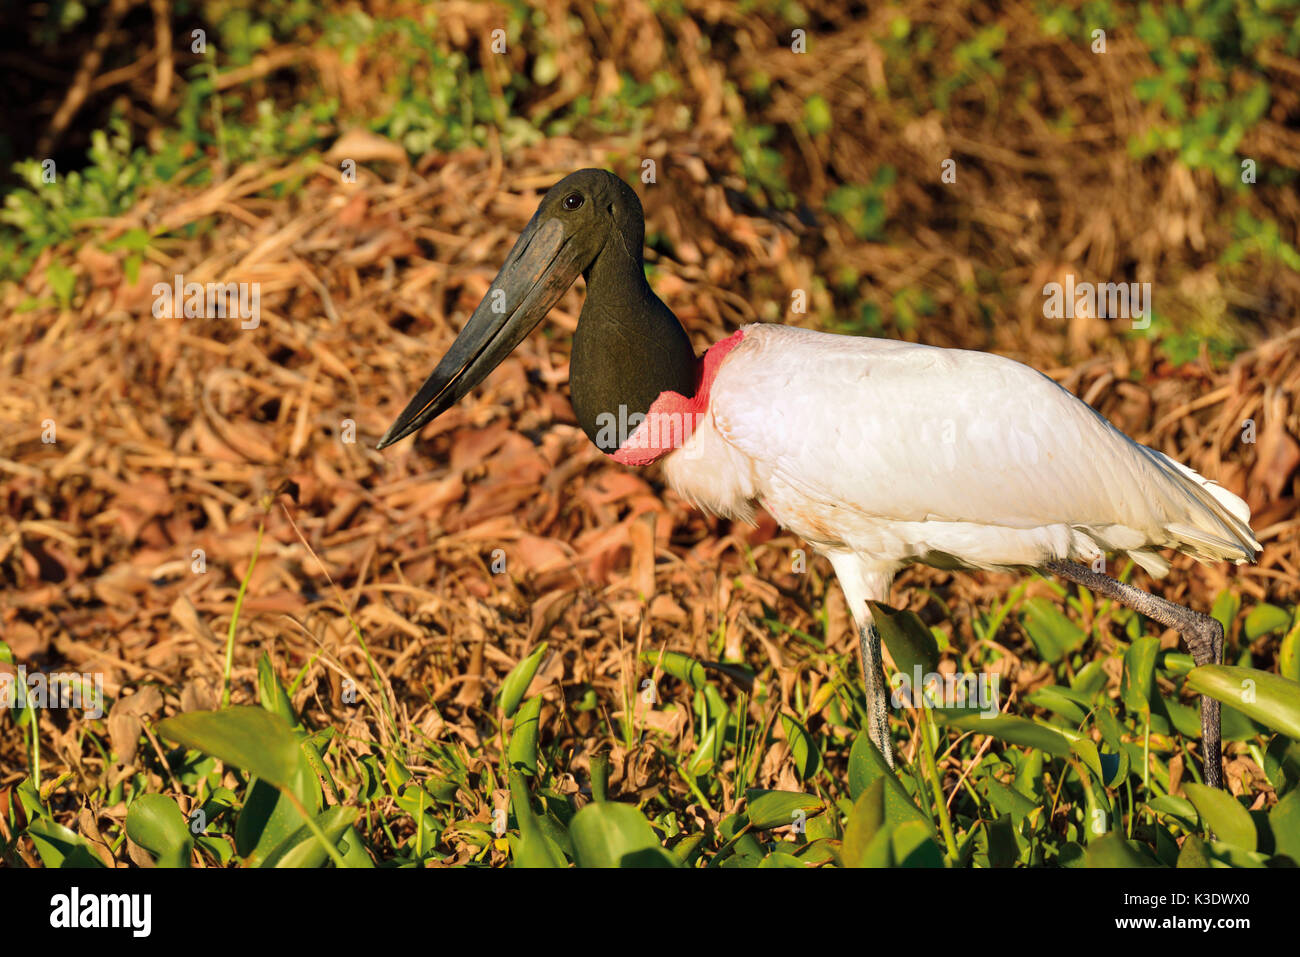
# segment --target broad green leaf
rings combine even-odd
[[[548,646],[548,642],[542,642],[531,654],[516,665],[503,681],[500,694],[501,706],[507,718],[513,718],[540,665]]]
[[[284,719],[287,724],[292,727],[298,724],[298,718],[294,711],[289,697],[275,673],[273,665],[268,654],[264,652],[259,660],[258,667],[258,686],[259,698],[262,708],[275,714]]]
[[[1131,763],[1126,750],[1121,749],[1118,753],[1099,752],[1099,759],[1102,770],[1104,785],[1109,788],[1119,787],[1129,775],[1131,770]]]
[[[1160,644],[1159,639],[1154,637],[1142,637],[1133,642],[1125,653],[1121,683],[1121,698],[1128,710],[1140,713],[1150,712],[1155,686],[1155,663]]]
[[[1183,652],[1168,651],[1158,657],[1158,666],[1171,675],[1178,676],[1186,676],[1196,665],[1191,655]]]
[[[1253,608],[1248,614],[1243,627],[1243,631],[1247,640],[1252,641],[1259,637],[1286,628],[1290,623],[1291,618],[1288,612],[1276,606],[1266,603],[1261,603]]]
[[[791,825],[798,820],[804,820],[825,811],[825,805],[816,796],[798,792],[750,789],[746,793],[746,816],[754,829],[764,830]]]
[[[1085,856],[1086,863],[1089,868],[1137,868],[1154,866],[1156,862],[1140,853],[1121,833],[1112,831],[1102,836],[1088,845]]]
[[[31,821],[25,832],[32,840],[45,867],[53,869],[58,868],[80,869],[89,868],[103,868],[104,864],[85,838],[63,825],[47,819]]]
[[[1207,665],[1196,668],[1187,678],[1187,685],[1199,693],[1206,694],[1239,710],[1255,721],[1282,732],[1292,738],[1300,741],[1300,683],[1270,673],[1243,667],[1220,665]]]
[[[715,722],[707,728],[696,749],[692,754],[685,768],[687,775],[694,777],[701,777],[713,768],[716,745],[720,723]]]
[[[887,820],[894,823],[916,820],[924,822],[927,827],[933,827],[929,819],[914,803],[866,732],[859,732],[850,751],[849,764],[849,782],[850,794],[855,801],[871,786],[878,781],[884,780],[884,812]]]
[[[529,776],[537,774],[537,747],[540,711],[543,699],[540,694],[527,700],[517,711],[511,733],[508,749],[508,760],[511,767],[522,768]]]
[[[1046,598],[1038,597],[1027,600],[1023,605],[1022,626],[1043,660],[1051,664],[1059,662],[1065,655],[1081,646],[1088,636],[1081,628],[1062,613],[1055,603]]]
[[[1088,737],[1081,735],[1069,740],[1070,749],[1095,776],[1099,782],[1105,785],[1107,776],[1102,767],[1100,755],[1095,743]]]
[[[1279,794],[1285,793],[1291,788],[1300,785],[1300,742],[1284,735],[1276,734],[1269,740],[1264,757],[1264,770],[1270,783]]]
[[[912,821],[894,825],[890,838],[892,856],[897,866],[907,868],[943,868],[943,852],[930,830],[922,822]]]
[[[991,736],[1007,743],[1043,750],[1054,756],[1065,757],[1071,754],[1069,742],[1061,732],[1020,717],[1005,715],[989,718],[978,715],[958,713],[942,709],[935,709],[933,713],[938,721],[948,726]]]
[[[1300,866],[1300,790],[1292,790],[1282,798],[1268,813],[1269,825],[1273,833],[1276,854],[1289,856],[1296,864]]]
[[[846,867],[887,867],[893,862],[885,804],[885,796],[888,778],[879,775],[855,801],[847,820],[841,851],[842,864]]]
[[[259,707],[233,707],[219,711],[193,711],[180,714],[159,723],[157,729],[162,736],[185,746],[211,755],[226,763],[245,770],[279,787],[291,787],[301,758],[298,740],[287,722],[279,716]]]
[[[1194,829],[1198,821],[1198,814],[1193,804],[1186,799],[1173,795],[1161,795],[1149,801],[1147,805],[1150,809],[1158,814],[1170,815],[1176,819],[1189,830]]]
[[[358,869],[374,869],[375,865],[366,851],[364,841],[354,827],[349,827],[338,843],[338,848],[347,867]]]
[[[1086,719],[1087,710],[1063,692],[1059,686],[1047,686],[1036,690],[1025,696],[1030,703],[1059,715],[1075,726],[1081,725]]]
[[[1268,865],[1268,856],[1258,851],[1250,851],[1222,841],[1212,841],[1207,844],[1208,853],[1212,861],[1231,868],[1262,868]]]
[[[911,683],[915,683],[918,674],[923,681],[925,676],[938,671],[940,656],[935,637],[914,612],[895,609],[883,603],[869,601],[868,605],[875,625],[897,668]]]
[[[579,867],[672,867],[678,865],[675,857],[664,850],[657,835],[638,809],[630,805],[613,802],[594,802],[583,807],[575,816],[570,826],[570,834],[573,841],[576,862]]]
[[[567,866],[564,856],[544,835],[532,807],[524,776],[517,768],[509,770],[509,786],[511,797],[511,804],[520,832],[518,842],[512,842],[512,866],[524,868],[554,868]]]
[[[1232,624],[1240,610],[1241,600],[1236,593],[1225,590],[1216,597],[1211,614],[1222,626],[1225,635],[1231,634]]]
[[[989,774],[985,774],[980,777],[980,787],[986,800],[999,814],[1010,818],[1018,825],[1036,808],[1040,806],[1016,789],[1011,787]]]
[[[1285,636],[1280,646],[1278,654],[1278,671],[1281,676],[1291,681],[1300,682],[1300,621]]]
[[[1171,698],[1162,698],[1161,707],[1178,733],[1190,738],[1197,738],[1201,735],[1200,712],[1199,705],[1186,705]],[[1230,742],[1250,740],[1259,736],[1260,728],[1233,706],[1225,703],[1221,710],[1221,735],[1223,741]]]
[[[1100,661],[1094,660],[1084,665],[1076,674],[1071,682],[1071,688],[1082,696],[1080,703],[1090,705],[1097,695],[1105,686],[1107,679],[1106,673]]]
[[[780,719],[787,740],[790,746],[796,772],[800,779],[805,781],[815,776],[822,766],[821,754],[814,740],[804,726],[790,716],[782,713]]]
[[[590,756],[590,776],[592,796],[593,801],[603,801],[608,800],[608,783],[611,767],[609,755],[605,751]]]
[[[780,868],[785,869],[807,869],[808,864],[800,858],[785,852],[772,852],[765,856],[757,866],[762,869]]]
[[[659,668],[665,673],[684,681],[696,690],[702,690],[706,683],[706,672],[702,664],[694,658],[679,652],[671,651],[643,651],[640,659]]]
[[[247,796],[236,821],[235,835],[236,851],[251,866],[257,866],[303,824],[303,817],[286,794],[265,780],[254,778],[250,783]],[[296,774],[290,791],[311,814],[320,812],[323,797],[319,781],[304,755]]]
[[[328,852],[308,826],[304,823],[267,857],[261,867],[317,869],[330,859]],[[357,808],[334,806],[316,816],[314,822],[331,846],[337,847],[339,842],[356,821],[358,814]]]
[[[707,837],[707,833],[700,832],[683,837],[672,849],[671,852],[681,866],[689,866],[693,862]]]
[[[131,803],[125,819],[125,828],[132,841],[150,853],[160,868],[186,868],[190,866],[190,855],[194,842],[186,818],[174,800],[161,794],[142,794]]]
[[[1199,868],[1208,868],[1212,866],[1205,844],[1196,834],[1189,834],[1184,840],[1176,865],[1178,869]]]
[[[1183,785],[1188,797],[1199,813],[1206,827],[1213,831],[1218,840],[1247,851],[1256,851],[1258,833],[1248,811],[1240,805],[1234,797],[1225,791],[1189,782]]]

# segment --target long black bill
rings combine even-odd
[[[579,261],[578,244],[570,241],[560,220],[534,217],[517,240],[492,286],[439,364],[376,446],[380,450],[411,434],[455,404],[496,367],[531,332],[587,264]]]

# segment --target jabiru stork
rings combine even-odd
[[[1217,621],[1082,566],[1107,553],[1124,553],[1157,578],[1170,568],[1160,549],[1180,551],[1203,561],[1253,562],[1259,553],[1243,500],[1162,453],[1134,442],[1084,402],[1041,373],[1010,359],[986,353],[824,333],[774,324],[748,324],[698,357],[678,318],[652,291],[643,269],[644,218],[637,193],[612,172],[584,168],[549,189],[481,302],[432,373],[376,446],[381,449],[415,432],[465,396],[529,334],[580,273],[586,279],[586,297],[571,347],[570,390],[575,417],[590,439],[617,462],[639,467],[661,459],[668,484],[693,505],[725,518],[749,519],[758,505],[830,560],[858,629],[871,739],[892,767],[894,761],[880,642],[867,602],[888,600],[893,576],[908,563],[1000,571],[1046,570],[1124,604],[1182,635],[1197,664],[1222,661],[1223,631]],[[1201,697],[1202,738],[1206,783],[1222,787],[1219,703]]]

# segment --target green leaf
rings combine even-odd
[[[500,694],[501,706],[507,718],[512,718],[537,672],[548,646],[548,642],[541,642],[530,656],[521,661],[512,669],[503,682]]]
[[[1053,685],[1038,689],[1025,696],[1026,700],[1030,703],[1059,715],[1074,726],[1080,725],[1086,720],[1087,710],[1066,694],[1060,686]]]
[[[1069,742],[1066,737],[1056,730],[1023,718],[1007,715],[1001,715],[992,718],[935,708],[933,713],[938,721],[948,726],[991,736],[1007,743],[1033,748],[1037,748],[1057,757],[1067,757],[1072,753]]]
[[[1248,811],[1240,805],[1234,797],[1225,791],[1189,782],[1184,784],[1184,789],[1205,825],[1214,832],[1219,841],[1249,851],[1256,851],[1258,833]]]
[[[1186,826],[1187,830],[1195,829],[1198,819],[1198,814],[1191,802],[1186,799],[1173,795],[1161,795],[1149,801],[1147,806],[1156,813],[1170,815]]]
[[[999,815],[1010,817],[1017,826],[1040,805],[1032,801],[1019,791],[1007,785],[990,774],[984,774],[980,779],[983,796]]]
[[[746,793],[747,805],[746,816],[754,829],[765,830],[790,825],[796,821],[820,814],[825,810],[825,805],[816,796],[798,792],[750,789]]]
[[[190,866],[190,855],[194,842],[185,817],[174,800],[161,794],[142,794],[131,803],[125,819],[125,828],[132,841],[150,853],[160,868],[186,868]]]
[[[757,866],[761,869],[781,868],[786,869],[806,869],[809,865],[798,857],[786,852],[772,852],[762,859]]]
[[[1298,622],[1283,639],[1278,652],[1278,671],[1281,676],[1289,680],[1300,683],[1300,622]]]
[[[508,760],[512,768],[519,768],[531,776],[537,774],[537,747],[542,696],[538,695],[529,699],[517,711],[508,748]]]
[[[520,832],[518,841],[512,843],[512,866],[523,868],[554,868],[568,866],[562,852],[547,839],[532,808],[525,778],[518,769],[512,768],[509,772],[509,786],[511,797],[511,804]]]
[[[1236,593],[1226,590],[1216,597],[1211,614],[1222,626],[1226,636],[1231,633],[1232,624],[1240,610],[1241,600]]]
[[[866,732],[860,732],[852,745],[849,760],[849,786],[851,796],[856,800],[878,781],[884,781],[884,812],[887,820],[894,823],[901,823],[911,820],[923,821],[928,827],[933,827],[929,819],[914,803]]]
[[[855,801],[849,815],[841,848],[841,860],[844,867],[887,867],[893,863],[892,848],[889,838],[885,805],[886,778],[882,776],[876,778]]]
[[[1050,664],[1058,663],[1065,655],[1081,646],[1088,636],[1082,629],[1061,612],[1055,603],[1046,598],[1038,597],[1027,600],[1023,605],[1022,626],[1042,659]]]
[[[715,722],[708,726],[685,767],[685,773],[692,778],[701,777],[714,767],[719,728],[723,726],[720,722]]]
[[[890,837],[892,856],[897,865],[906,868],[940,868],[944,866],[942,849],[934,838],[932,831],[920,822],[912,821],[894,825]]]
[[[1300,741],[1300,683],[1266,672],[1244,667],[1220,665],[1204,665],[1193,670],[1186,680],[1187,685],[1199,693],[1205,694],[1237,709],[1256,721]]]
[[[1112,831],[1103,835],[1088,845],[1085,856],[1086,866],[1090,868],[1134,868],[1154,866],[1156,862],[1142,855],[1121,833]]]
[[[303,818],[285,792],[264,780],[253,778],[236,822],[235,837],[236,852],[247,860],[248,866],[258,866],[290,835],[303,825]],[[314,814],[320,810],[322,795],[318,780],[304,759],[295,780],[292,792],[309,812]]]
[[[261,866],[275,868],[318,868],[327,861],[328,851],[305,823],[286,838],[265,860]],[[334,806],[316,816],[314,822],[329,844],[336,846],[357,819],[358,813],[357,808]]]
[[[796,772],[801,780],[807,780],[815,776],[822,766],[821,754],[814,740],[805,727],[792,717],[783,713],[780,717],[781,723],[791,750],[791,754]]]
[[[262,708],[279,716],[291,727],[298,725],[298,718],[294,711],[290,699],[275,673],[273,665],[268,654],[264,652],[258,662],[258,684],[259,700]]]
[[[694,658],[679,652],[671,651],[644,651],[640,656],[642,660],[652,664],[667,674],[686,682],[695,690],[702,690],[706,683],[706,672],[702,664]]]
[[[339,850],[347,867],[358,869],[374,869],[375,865],[366,851],[364,841],[354,827],[349,827],[338,843]]]
[[[1270,828],[1273,833],[1276,854],[1290,857],[1296,864],[1300,866],[1300,789],[1294,789],[1287,794],[1269,811],[1268,818]]]
[[[1128,709],[1140,713],[1147,713],[1151,711],[1152,697],[1155,691],[1155,664],[1161,641],[1155,637],[1141,637],[1134,641],[1124,655],[1124,662],[1121,683],[1121,698]]]
[[[937,673],[940,655],[935,637],[914,612],[895,609],[883,603],[869,601],[868,605],[875,625],[897,668],[910,682],[914,682],[917,674],[923,679],[926,675]]]
[[[85,838],[63,825],[47,819],[31,821],[25,832],[32,839],[43,864],[48,868],[67,868],[72,869],[103,868],[104,864]]]
[[[1243,628],[1246,639],[1252,641],[1259,637],[1284,629],[1290,624],[1290,615],[1283,609],[1267,603],[1261,603],[1253,608],[1247,615]]]
[[[1196,834],[1189,834],[1185,839],[1180,851],[1176,865],[1177,869],[1198,868],[1208,868],[1212,866],[1205,844]]]
[[[162,736],[185,746],[211,755],[226,763],[245,770],[279,787],[291,787],[301,758],[298,741],[288,723],[281,717],[259,707],[234,707],[219,711],[191,711],[166,719],[158,724],[157,729]]]
[[[613,802],[600,802],[586,805],[574,816],[569,829],[573,841],[576,864],[580,867],[676,867],[676,858],[663,849],[657,835],[638,809],[630,805]]]

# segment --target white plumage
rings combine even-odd
[[[696,505],[723,516],[748,518],[755,502],[831,558],[842,580],[851,564],[886,584],[906,562],[986,569],[1036,568],[1058,558],[1091,562],[1101,553],[1124,552],[1156,576],[1168,571],[1168,561],[1155,550],[1170,547],[1206,561],[1251,561],[1260,549],[1249,528],[1249,509],[1241,499],[1165,455],[1130,440],[1097,412],[1042,374],[1011,359],[984,353],[821,333],[792,327],[758,324],[745,327],[743,340],[723,361],[712,387],[708,412],[690,440],[663,461],[672,487]]]

